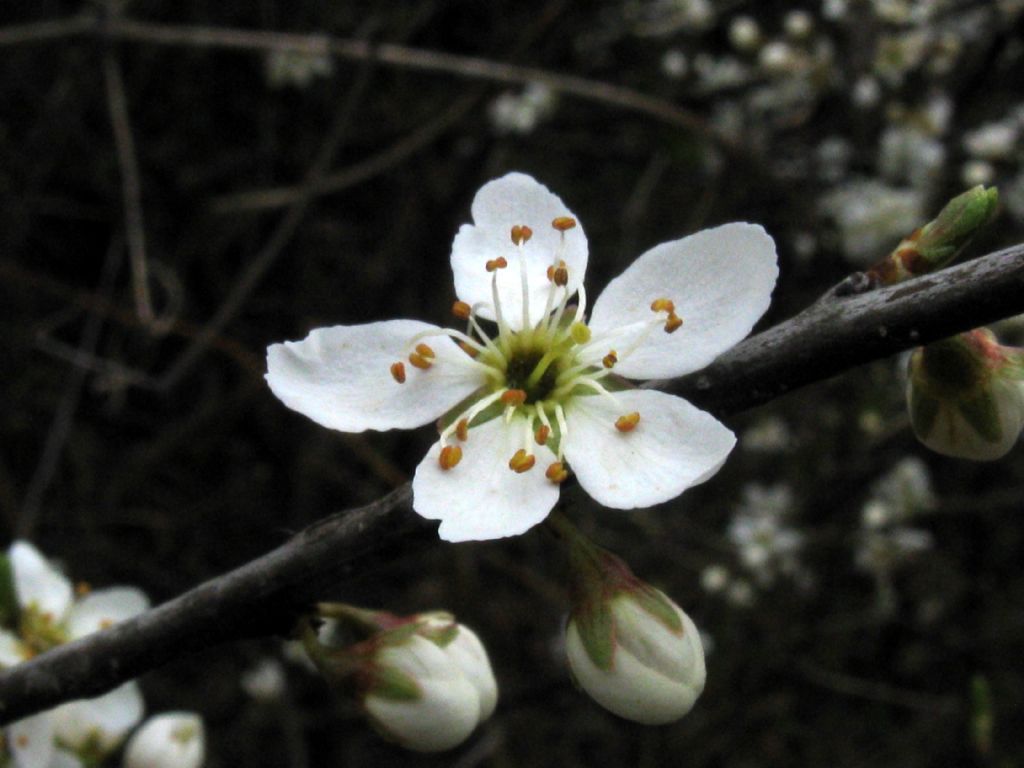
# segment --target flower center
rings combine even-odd
[[[446,335],[454,339],[472,360],[470,365],[478,366],[485,383],[470,404],[463,403],[443,418],[438,461],[443,470],[451,470],[460,462],[472,428],[498,417],[522,435],[521,446],[508,460],[509,469],[519,474],[535,467],[534,445],[547,446],[557,459],[544,472],[549,481],[560,484],[568,475],[563,460],[563,439],[568,430],[564,408],[573,397],[606,396],[621,407],[615,395],[602,383],[619,361],[629,356],[658,327],[671,334],[684,324],[670,298],[657,298],[649,305],[654,316],[596,339],[585,322],[586,294],[582,283],[576,290],[578,304],[570,306],[569,269],[563,258],[566,233],[577,226],[571,217],[557,217],[550,225],[561,234],[560,244],[547,269],[548,292],[541,318],[531,325],[528,261],[524,248],[534,232],[526,225],[514,225],[510,235],[518,257],[522,307],[503,307],[497,280],[514,279],[505,256],[485,260],[483,267],[491,276],[492,303],[473,306],[457,300],[452,307],[453,315],[467,322],[466,332],[440,328],[409,340],[407,362],[427,376],[437,361],[434,350],[421,340],[432,335]],[[640,422],[640,413],[623,411],[610,426],[624,435],[635,430]],[[476,310],[484,306],[494,315],[497,333],[488,333],[479,323]],[[402,385],[410,374],[402,360],[391,364],[391,376]],[[617,350],[611,345],[620,335],[626,344]]]

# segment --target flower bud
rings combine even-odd
[[[644,724],[663,724],[679,719],[690,711],[704,687],[706,675],[703,649],[698,631],[691,619],[665,594],[637,578],[621,559],[591,543],[562,518],[554,523],[569,541],[572,572],[573,606],[566,629],[566,648],[569,664],[576,682],[600,705],[621,717]]]
[[[915,350],[910,359],[907,399],[911,422],[918,439],[929,448],[944,455],[982,461],[998,459],[1007,453],[1016,442],[1024,425],[1024,350],[999,345],[992,333],[986,329],[977,329]]]
[[[430,640],[418,634],[412,634],[399,643],[382,647],[373,655],[362,675],[366,681],[362,696],[362,705],[369,718],[382,734],[406,749],[425,752],[441,751],[455,747],[467,738],[478,723],[481,709],[479,694],[450,654]]]
[[[888,285],[939,269],[951,263],[967,245],[970,241],[994,216],[998,202],[998,193],[996,189],[978,185],[949,201],[935,219],[907,236],[890,255],[869,269],[867,273],[873,284]]]
[[[373,725],[388,739],[410,750],[428,752],[450,749],[465,740],[478,723],[492,715],[497,701],[497,687],[485,649],[476,634],[456,621],[450,613],[436,612],[407,616],[365,610],[339,604],[320,604],[317,612],[335,622],[328,632],[307,633],[306,648],[317,667],[332,682],[356,697]],[[355,633],[361,641],[346,645],[337,641],[346,629]]]
[[[449,655],[476,690],[479,700],[479,722],[484,721],[492,715],[496,707],[498,696],[497,684],[485,648],[477,635],[470,629],[464,625],[456,623],[450,615],[442,614],[427,614],[425,623],[421,626],[420,633],[435,642]]]
[[[189,712],[170,712],[157,715],[146,721],[135,733],[127,744],[123,762],[124,768],[199,768],[205,759],[205,734],[202,720],[197,714]]]

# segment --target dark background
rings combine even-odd
[[[541,2],[126,2],[120,7],[42,0],[0,8],[6,25],[107,13],[163,24],[331,35],[539,68],[558,90],[568,76],[625,87],[696,115],[705,130],[694,130],[609,100],[562,94],[522,133],[495,122],[496,99],[521,99],[525,84],[457,73],[464,62],[443,57],[423,68],[337,58],[332,64],[292,61],[293,80],[275,82],[267,50],[108,39],[93,33],[31,41],[0,34],[0,538],[28,537],[79,581],[139,585],[158,602],[261,554],[323,515],[372,500],[408,477],[432,439],[431,430],[350,436],[329,432],[282,406],[263,384],[265,346],[320,326],[401,317],[445,323],[453,296],[448,258],[452,238],[481,184],[512,169],[528,172],[553,189],[579,217],[591,244],[590,295],[650,246],[726,220],[759,221],[778,241],[782,276],[764,325],[789,317],[849,272],[882,255],[954,194],[981,179],[999,185],[1006,206],[969,256],[1021,241],[1024,185],[1018,144],[987,159],[963,139],[991,122],[1024,130],[1020,3],[850,1],[846,15],[835,16],[835,3],[713,2],[704,18],[693,1]],[[987,465],[945,459],[917,445],[907,423],[900,361],[884,360],[727,421],[742,438],[728,465],[710,483],[651,511],[603,511],[576,490],[566,494],[568,514],[681,604],[708,635],[708,687],[692,714],[673,726],[648,729],[618,720],[572,689],[559,644],[566,589],[561,551],[544,529],[513,540],[446,546],[339,587],[338,598],[403,612],[445,607],[477,630],[490,650],[503,697],[495,716],[459,751],[429,758],[401,753],[382,741],[302,667],[285,660],[286,688],[270,701],[245,694],[239,676],[281,648],[273,639],[213,650],[143,677],[149,709],[197,709],[208,723],[210,766],[517,765],[860,766],[1021,765],[1024,743],[1014,721],[1023,704],[1022,451]],[[789,489],[781,522],[801,543],[786,556],[768,540],[772,566],[749,568],[729,531],[739,508],[766,505],[749,484]],[[134,163],[156,324],[140,321],[133,302],[123,179]],[[902,489],[885,498],[896,518],[871,537],[861,519],[881,480],[908,456],[922,459],[934,493],[931,504]],[[736,49],[728,30],[741,14],[756,18],[765,44],[788,39],[786,57]],[[811,15],[811,32],[786,37],[785,12],[797,8]],[[898,547],[902,527],[925,532],[931,545],[910,553]],[[702,587],[702,572],[720,564],[732,574],[721,592]],[[858,566],[857,552],[870,542],[884,549],[870,567]],[[134,139],[131,151],[116,143],[111,114]],[[308,182],[319,164],[333,182],[323,189]]]

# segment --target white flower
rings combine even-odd
[[[200,768],[205,758],[205,734],[202,720],[197,714],[189,712],[167,712],[150,718],[135,733],[126,746],[123,768]]]
[[[581,621],[575,613],[566,628],[566,653],[575,679],[584,690],[602,706],[621,717],[644,724],[662,724],[674,721],[688,713],[703,690],[706,677],[704,653],[699,632],[689,616],[664,594],[652,589],[668,608],[668,614],[651,612],[647,601],[641,602],[628,593],[620,593],[610,601],[611,623]],[[610,631],[610,636],[601,637],[601,626]],[[601,645],[610,646],[610,653]]]
[[[428,752],[447,750],[458,745],[468,737],[480,720],[481,700],[476,687],[463,673],[455,657],[427,638],[415,633],[398,645],[386,645],[374,656],[373,667],[377,672],[377,680],[362,698],[365,711],[377,728],[401,746],[410,750]]]
[[[74,640],[136,615],[149,607],[148,599],[138,589],[122,587],[93,591],[76,600],[71,582],[27,542],[16,541],[7,552],[17,604],[18,627],[0,630],[0,668],[12,666],[54,646]],[[55,748],[56,741],[69,750],[89,749],[104,754],[114,750],[126,734],[142,718],[143,702],[137,684],[130,682],[98,698],[69,702],[47,712],[41,713],[9,725],[4,733],[16,768],[45,768],[73,764],[74,756]]]
[[[286,405],[325,426],[347,432],[416,427],[444,416],[441,436],[415,472],[414,509],[425,518],[441,520],[440,536],[451,541],[498,538],[522,533],[548,516],[570,465],[583,488],[599,503],[616,509],[660,504],[715,474],[731,450],[736,438],[720,422],[682,399],[652,390],[626,389],[618,376],[635,379],[676,377],[700,369],[744,337],[767,308],[777,274],[774,242],[758,225],[730,224],[652,248],[606,287],[586,321],[587,297],[582,285],[588,256],[585,233],[559,198],[529,176],[514,173],[484,185],[472,203],[473,224],[463,225],[455,239],[451,259],[458,301],[453,310],[468,322],[465,333],[407,319],[313,330],[304,341],[272,345],[268,350],[268,384]],[[497,333],[488,333],[481,321],[496,322]]]

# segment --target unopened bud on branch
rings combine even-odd
[[[1000,345],[988,329],[977,329],[915,350],[911,358],[907,394],[908,405],[912,426],[919,440],[934,451],[949,456],[982,461],[999,459],[1012,449],[1024,425],[1024,350]]]
[[[974,237],[993,217],[997,209],[998,195],[997,189],[978,185],[949,201],[935,219],[907,236],[890,255],[866,271],[869,278],[875,285],[888,285],[943,268],[953,261]]]

